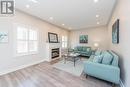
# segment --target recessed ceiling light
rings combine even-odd
[[[99,16],[100,15],[96,15],[97,19]]]
[[[96,3],[100,0],[94,0],[95,4]]]
[[[53,17],[48,18],[51,20],[53,20]]]
[[[97,22],[98,26],[100,23],[101,22]]]
[[[61,24],[64,26],[66,24]]]
[[[28,0],[34,3],[38,3],[38,1],[36,0]]]
[[[30,6],[31,5],[26,5],[26,8],[29,8]]]

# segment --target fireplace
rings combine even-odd
[[[59,48],[54,48],[56,49],[52,49],[51,54],[51,58],[53,59],[59,57]]]

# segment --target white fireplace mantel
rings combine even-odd
[[[47,43],[46,46],[46,51],[47,55],[46,53],[47,57],[47,61],[50,61],[48,62],[52,61],[51,52],[52,49],[59,48],[60,50],[60,56],[58,57],[61,57],[61,43]]]

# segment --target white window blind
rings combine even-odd
[[[31,28],[28,26],[29,27],[18,26],[17,29],[17,54],[31,54],[39,52],[38,51],[38,33],[36,29]]]
[[[67,48],[68,43],[67,36],[62,36],[62,48]]]

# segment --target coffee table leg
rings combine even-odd
[[[66,64],[66,58],[64,58],[64,64]]]
[[[75,57],[74,59],[74,68],[75,66]]]

